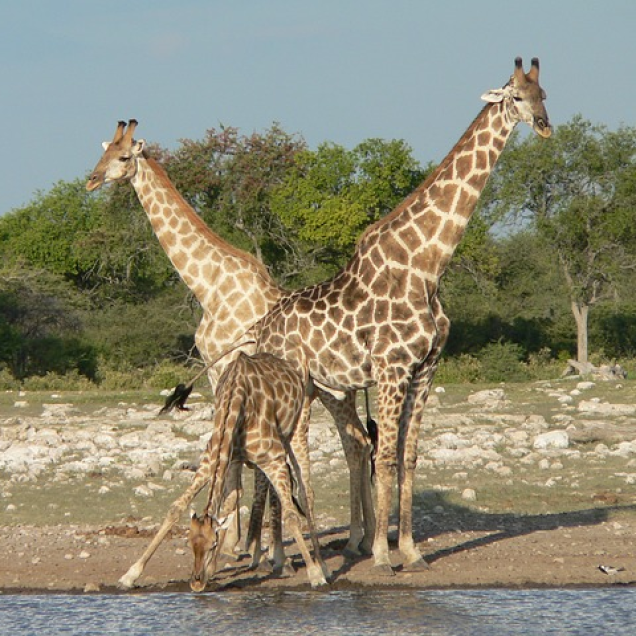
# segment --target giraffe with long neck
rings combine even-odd
[[[213,392],[218,378],[239,352],[254,353],[255,346],[246,333],[284,294],[262,263],[250,254],[231,245],[211,230],[177,190],[162,166],[147,153],[144,141],[132,138],[138,122],[133,119],[127,123],[119,121],[112,141],[103,143],[104,152],[85,185],[90,192],[109,182],[130,181],[166,254],[185,283],[195,295],[203,310],[203,316],[195,334],[195,342],[204,361],[209,363],[229,348],[244,343],[207,370]],[[352,555],[371,551],[375,522],[369,475],[370,442],[356,411],[355,392],[347,392],[341,400],[326,391],[317,390],[312,397],[317,395],[333,417],[342,441],[350,473],[350,535],[344,554]],[[310,400],[304,406],[301,427],[308,427]],[[309,472],[309,457],[298,457],[307,476]]]
[[[134,140],[133,135],[137,125],[137,120],[130,120],[128,127],[123,120],[119,122],[112,142],[104,142],[105,152],[91,174],[86,186],[90,192],[109,182],[130,181],[161,245],[172,264],[203,309],[203,316],[195,334],[195,341],[200,354],[205,361],[212,360],[229,346],[248,340],[245,336],[246,328],[258,320],[281,296],[283,291],[273,280],[264,265],[250,254],[234,247],[211,230],[175,188],[162,166],[145,152],[145,140]],[[237,349],[219,364],[212,366],[208,372],[213,388],[225,365],[239,353]],[[253,343],[246,343],[245,349],[253,348]]]
[[[538,83],[539,65],[536,57],[526,75],[520,58],[516,59],[513,75],[503,88],[487,92],[482,98],[488,102],[437,169],[391,213],[365,230],[348,265],[330,280],[283,297],[255,328],[258,351],[266,351],[295,363],[301,373],[329,388],[345,391],[357,390],[376,384],[378,393],[378,445],[376,455],[376,531],[373,545],[374,565],[379,573],[393,574],[387,539],[393,480],[397,473],[399,500],[399,547],[406,569],[428,568],[413,539],[412,522],[413,479],[417,458],[417,444],[422,414],[450,325],[438,298],[439,282],[462,236],[488,178],[517,122],[526,122],[542,137],[550,137],[551,129],[544,105],[545,93]]]

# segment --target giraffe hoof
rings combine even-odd
[[[379,576],[395,576],[395,572],[390,564],[378,564],[373,566],[372,571],[373,574]]]
[[[283,578],[288,578],[294,576],[296,572],[293,566],[288,559],[283,565],[277,565],[273,566],[273,572],[276,577]]]
[[[361,555],[365,556],[369,556],[373,554],[372,546],[372,542],[367,543],[363,540],[360,544],[359,547],[359,551]]]
[[[431,569],[431,566],[422,558],[421,558],[411,563],[404,564],[402,568],[404,572],[423,572]]]
[[[350,548],[345,548],[342,554],[345,560],[347,561],[351,561],[358,560],[362,555],[363,554],[359,551],[354,550]]]
[[[272,563],[265,559],[259,562],[253,569],[260,573],[266,574],[270,574],[274,573],[275,569]]]

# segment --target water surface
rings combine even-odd
[[[636,588],[613,587],[592,589],[492,590],[464,591],[409,591],[299,592],[235,593],[119,595],[8,595],[0,597],[0,634],[57,636],[61,635],[120,634],[143,636],[220,634],[226,635],[259,633],[265,636],[274,634],[385,635],[481,636],[604,635],[622,636],[636,634]]]

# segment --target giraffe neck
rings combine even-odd
[[[162,247],[178,273],[204,309],[211,310],[216,300],[216,291],[221,288],[227,276],[236,277],[240,271],[249,271],[253,280],[260,280],[264,290],[275,286],[264,266],[251,255],[232,246],[212,231],[179,193],[157,161],[147,157],[138,157],[137,170],[131,182]]]
[[[450,152],[430,176],[392,212],[367,230],[360,242],[360,249],[365,251],[371,246],[378,243],[384,246],[384,257],[390,256],[392,261],[418,269],[434,286],[438,282],[461,239],[487,181],[516,123],[511,119],[504,103],[487,104]]]

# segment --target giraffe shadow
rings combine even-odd
[[[429,539],[450,534],[457,535],[459,539],[457,544],[426,553],[425,559],[429,564],[454,554],[475,549],[495,543],[538,532],[566,528],[598,525],[608,520],[614,511],[636,511],[636,505],[611,505],[564,512],[540,514],[496,513],[485,512],[451,502],[444,494],[437,491],[424,491],[414,496],[414,539],[418,544],[425,543]],[[482,536],[461,540],[462,533],[478,533]],[[390,545],[398,545],[395,533],[390,536]]]

